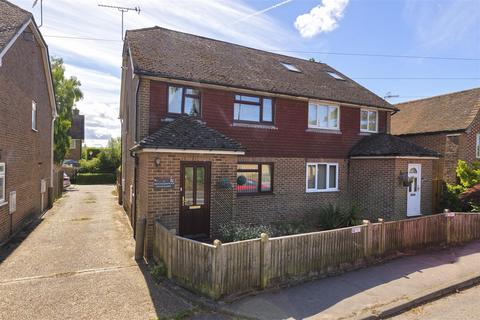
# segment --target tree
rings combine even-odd
[[[68,135],[68,130],[70,129],[73,115],[72,110],[76,102],[77,102],[83,98],[83,94],[80,89],[81,83],[76,77],[65,78],[65,69],[62,58],[52,58],[51,62],[52,68],[52,74],[54,86],[56,103],[57,103],[58,116],[54,124],[54,159],[55,163],[60,164],[63,162],[66,154],[70,147],[70,138]]]

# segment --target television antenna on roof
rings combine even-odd
[[[116,9],[121,12],[122,33],[122,40],[124,40],[124,13],[130,11],[134,11],[140,14],[140,7],[138,6],[131,8],[133,7],[125,7],[108,5],[102,4],[98,4],[98,6],[103,7],[109,8]],[[37,1],[39,0],[35,0]]]
[[[397,98],[401,96],[394,94],[391,93],[393,92],[388,91],[390,92],[387,92],[383,98],[386,99]]]

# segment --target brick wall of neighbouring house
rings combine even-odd
[[[241,195],[237,196],[234,220],[242,223],[267,224],[304,219],[310,213],[329,203],[344,205],[348,205],[347,182],[347,159],[297,158],[270,158],[248,157],[239,157],[239,162],[247,163],[250,162],[269,162],[273,163],[274,177],[273,194],[257,195],[251,196]],[[339,191],[306,193],[306,162],[319,162],[338,163],[339,167]]]
[[[432,214],[432,174],[433,160],[388,158],[390,159],[354,159],[350,160],[349,184],[352,199],[352,203],[356,204],[360,209],[362,217],[375,221],[379,218],[383,218],[387,220],[392,220],[405,219],[407,212],[407,188],[401,185],[399,178],[401,172],[407,172],[409,163],[422,165],[421,208],[422,214]]]
[[[459,158],[464,160],[470,163],[474,161],[480,161],[476,156],[476,137],[480,132],[480,114],[477,115],[472,123],[460,140],[460,145]]]
[[[65,159],[70,159],[78,161],[81,159],[82,153],[82,140],[78,139],[75,139],[75,148],[70,148],[65,156]]]
[[[182,161],[207,161],[211,163],[211,182],[210,217],[211,229],[223,222],[231,221],[235,202],[234,191],[221,189],[217,188],[217,182],[226,178],[230,183],[235,184],[236,172],[237,156],[233,155],[207,155],[203,154],[139,153],[139,174],[137,194],[138,210],[138,217],[147,217],[146,248],[147,257],[150,255],[152,246],[154,219],[159,218],[162,223],[169,229],[174,229],[178,234],[179,226],[180,192],[180,165]],[[175,182],[175,187],[171,189],[165,189],[155,190],[153,186],[154,178],[173,178]],[[154,160],[158,157],[161,164],[157,167]]]
[[[33,217],[41,212],[41,179],[46,179],[46,186],[49,187],[52,167],[51,160],[52,151],[51,138],[52,114],[51,103],[49,99],[45,71],[40,48],[28,29],[19,38],[3,57],[0,73],[0,162],[6,162],[6,196],[8,202],[8,196],[11,191],[16,191],[17,203],[17,211],[9,216],[9,204],[0,204],[0,243],[8,239],[10,235],[18,230]],[[37,102],[37,124],[38,132],[32,131],[32,99]],[[44,209],[48,201],[48,192],[44,197]]]

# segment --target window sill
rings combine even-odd
[[[372,132],[374,131],[362,131],[358,134],[362,136],[367,136],[371,135],[379,133],[377,132],[379,131]]]
[[[329,189],[325,190],[307,190],[306,193],[325,193],[334,192],[338,192],[341,190],[339,189]]]
[[[0,207],[2,207],[8,204],[8,202],[6,201],[2,202],[0,202]]]
[[[277,126],[264,124],[246,123],[235,122],[230,126],[235,127],[239,127],[252,128],[265,129],[274,130],[278,130]]]
[[[312,128],[308,128],[307,127],[306,132],[318,133],[329,134],[342,134],[342,132],[338,129],[330,129]]]

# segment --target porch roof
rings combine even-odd
[[[245,151],[245,148],[239,143],[214,129],[208,127],[205,123],[198,119],[188,115],[183,115],[166,124],[157,131],[149,136],[143,139],[130,150],[134,151],[146,149],[166,149],[189,150],[222,151]]]
[[[436,152],[417,145],[395,136],[388,134],[375,134],[373,135],[367,136],[360,140],[351,150],[349,154],[350,157],[383,157],[387,156],[404,157],[432,157],[436,158],[440,157],[440,154]]]

